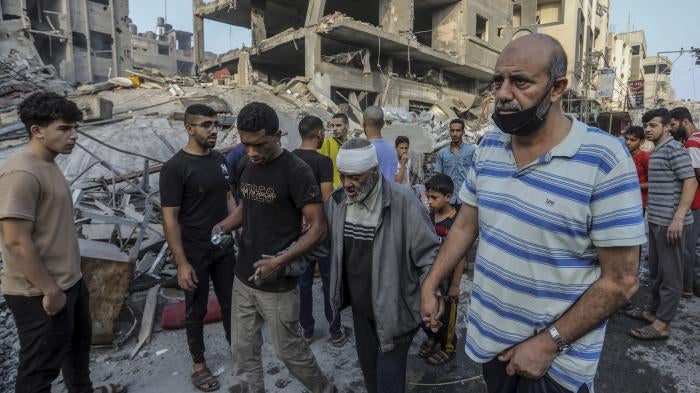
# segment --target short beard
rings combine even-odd
[[[348,198],[351,202],[355,203],[364,201],[367,197],[372,191],[374,187],[377,183],[379,179],[378,172],[374,172],[368,177],[367,182],[363,185],[362,189],[358,191],[356,196],[352,197],[348,196]]]

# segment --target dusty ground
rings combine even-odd
[[[700,338],[700,298],[682,301],[672,338],[667,342],[647,344],[634,341],[627,334],[628,329],[641,325],[619,314],[611,318],[596,385],[596,392],[650,392],[659,393],[666,392],[691,393],[700,391]],[[184,330],[155,333],[152,340],[133,362],[125,359],[134,344],[132,339],[119,353],[107,348],[93,350],[93,377],[96,382],[115,381],[128,384],[131,392],[173,393],[178,392],[196,392],[189,382],[189,355],[186,350]],[[427,365],[415,355],[422,336],[420,332],[414,341],[409,360],[408,373],[409,392],[468,392],[481,393],[487,391],[480,377],[480,367],[474,363],[460,350],[456,359],[445,368],[437,369]],[[328,342],[327,325],[317,304],[315,312],[317,322],[316,333],[312,348],[322,368],[333,380],[342,392],[365,392],[352,340],[339,350]],[[226,388],[234,383],[231,358],[219,324],[206,326],[207,356],[212,371],[221,370],[220,380]],[[269,344],[264,346],[263,355],[266,374],[265,382],[268,392],[302,392],[306,390],[287,371],[275,357]],[[460,337],[463,344],[464,330],[464,313],[466,306],[462,306]],[[635,301],[641,302],[648,293],[648,288],[643,288]],[[465,279],[462,285],[464,295],[468,292],[470,282]],[[343,315],[345,325],[352,326],[348,312]],[[53,392],[65,392],[63,385],[58,382]],[[316,288],[316,299],[320,299],[320,289]],[[165,349],[165,353],[158,356],[157,352]]]

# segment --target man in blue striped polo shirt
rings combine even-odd
[[[565,53],[558,41],[547,35],[531,34],[511,42],[499,56],[493,78],[496,107],[493,118],[498,128],[483,138],[460,194],[463,206],[422,288],[422,312],[424,320],[433,328],[438,327],[439,303],[436,291],[440,279],[455,266],[479,235],[473,287],[468,314],[466,352],[471,359],[483,364],[483,374],[489,393],[591,392],[604,338],[607,319],[637,291],[638,246],[645,241],[639,185],[633,160],[621,142],[597,129],[589,127],[562,112],[561,98],[567,86]]]

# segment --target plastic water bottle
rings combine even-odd
[[[211,238],[211,242],[213,245],[222,247],[226,246],[231,239],[232,237],[230,233],[220,232],[213,232]]]

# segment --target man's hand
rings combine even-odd
[[[187,261],[177,264],[177,278],[179,286],[183,289],[188,291],[192,291],[197,287],[198,281],[196,274],[192,267]]]
[[[400,163],[403,167],[408,161],[408,156],[407,154],[403,154],[400,158]]]
[[[269,255],[262,255],[262,259],[254,263],[255,274],[249,278],[249,281],[257,282],[258,281],[264,281],[270,277],[274,273],[282,266],[279,259],[277,257]]]
[[[460,289],[459,286],[451,286],[448,291],[448,296],[452,298],[457,302],[459,302]]]
[[[439,319],[444,311],[444,303],[439,298],[439,293],[435,291],[427,291],[424,285],[421,295],[421,313],[423,320],[428,328],[433,332],[437,332],[442,324]]]
[[[58,291],[50,293],[45,294],[42,300],[42,304],[45,311],[49,316],[53,316],[57,314],[65,307],[66,303],[66,297],[63,291],[59,290]]]
[[[668,228],[667,233],[667,241],[671,244],[676,244],[681,241],[682,237],[683,226],[684,226],[683,218],[675,218],[675,216]]]
[[[511,376],[516,374],[531,379],[539,379],[543,377],[550,367],[552,362],[557,355],[557,346],[553,339],[549,336],[546,330],[541,333],[507,350],[497,358],[503,362],[509,362],[506,368],[507,374]]]

